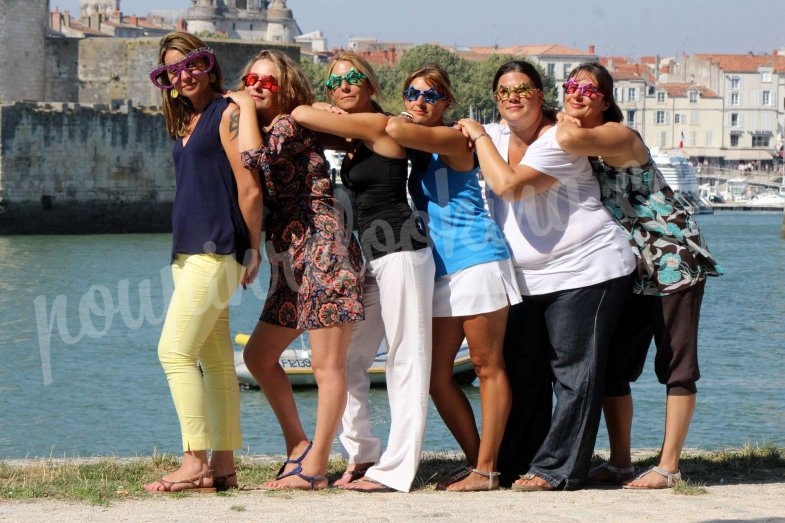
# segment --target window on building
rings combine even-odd
[[[768,148],[770,141],[770,135],[752,135],[752,147],[761,147]]]
[[[663,92],[657,92],[657,102],[661,102],[659,103],[665,102],[665,93]]]
[[[698,91],[689,91],[688,96],[689,102],[692,103],[697,103],[698,101]]]
[[[771,92],[767,90],[763,90],[761,94],[762,94],[761,99],[761,104],[764,106],[770,106],[771,104]]]
[[[634,110],[628,110],[627,113],[626,117],[626,121],[628,126],[633,127],[636,125],[636,111]]]
[[[741,79],[738,77],[731,77],[730,80],[730,88],[733,89],[739,89],[741,86]]]
[[[569,74],[572,68],[571,64],[570,63],[566,63],[564,64],[563,65],[563,78],[566,79],[569,77]]]
[[[770,70],[766,70],[761,72],[761,81],[764,82],[768,83],[772,81],[772,73]]]
[[[655,94],[655,90],[656,90],[655,86],[651,85],[650,84],[647,88],[647,95],[649,95],[650,96]]]
[[[628,101],[637,101],[637,88],[633,87],[629,87],[627,91],[627,95]]]
[[[547,75],[551,77],[555,77],[555,67],[556,67],[555,63],[547,63]]]
[[[697,125],[700,123],[699,112],[700,111],[694,110],[690,112],[690,122],[688,122],[692,125]]]
[[[707,130],[705,136],[705,140],[706,138],[705,145],[707,147],[712,147],[714,146],[713,137],[713,131],[709,130]]]
[[[667,147],[667,143],[666,141],[667,137],[667,133],[665,131],[661,131],[659,134],[659,142],[658,147],[663,148]]]
[[[740,94],[737,92],[735,92],[730,94],[730,105],[740,105]]]
[[[697,144],[697,132],[692,130],[689,134],[689,142],[684,145],[692,146],[696,146]]]
[[[620,97],[619,92],[619,91],[617,87],[614,87],[613,90],[614,99],[618,102],[622,102],[624,100]]]
[[[730,126],[735,128],[740,126],[740,117],[739,113],[731,113],[731,115]]]
[[[235,5],[236,8],[239,9],[246,9],[247,7],[247,0],[236,0]]]
[[[736,134],[731,134],[730,137],[730,146],[733,147],[738,147],[739,145],[739,139],[740,135]]]
[[[656,111],[655,116],[655,123],[658,124],[665,124],[666,122],[666,115],[665,111]]]
[[[674,123],[677,124],[684,124],[686,123],[686,119],[683,114],[678,113],[674,113]]]

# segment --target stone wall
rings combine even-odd
[[[44,91],[42,100],[53,102],[74,102],[78,100],[79,92],[78,70],[79,46],[81,39],[71,38],[47,38],[45,49],[45,74],[43,78]]]
[[[44,0],[0,0],[0,57],[0,101],[19,100],[42,100],[44,94],[45,58],[45,44],[48,21],[48,2]]]
[[[170,140],[165,131],[162,113],[126,105],[114,110],[102,105],[86,107],[78,104],[18,102],[0,105],[0,234],[72,232],[136,232],[169,230],[169,212],[174,194],[174,178]]]
[[[79,102],[87,104],[99,103],[110,104],[119,100],[131,100],[135,106],[160,106],[160,91],[153,86],[149,79],[149,74],[158,63],[158,52],[159,38],[118,39],[114,38],[83,39],[79,43],[78,70]],[[281,49],[292,57],[295,61],[299,61],[299,47],[291,45],[278,46],[274,45],[223,40],[207,40],[207,45],[213,49],[224,74],[224,87],[234,89],[239,80],[244,65],[261,49]]]

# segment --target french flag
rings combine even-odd
[[[683,149],[684,143],[684,134],[682,130],[681,132],[679,145],[679,149]]]

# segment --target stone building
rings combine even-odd
[[[294,42],[302,33],[294,18],[291,10],[287,8],[285,0],[264,1],[260,0],[193,0],[194,5],[185,12],[184,16],[189,32],[196,33],[209,33],[225,35],[233,39],[281,43]]]

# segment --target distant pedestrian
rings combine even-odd
[[[229,331],[229,300],[239,284],[248,285],[256,279],[260,260],[259,248],[262,219],[262,197],[258,177],[242,167],[235,128],[238,108],[223,97],[222,73],[214,53],[198,38],[188,33],[174,32],[162,38],[159,48],[159,65],[150,75],[153,84],[161,89],[164,116],[169,134],[174,140],[173,151],[177,187],[172,212],[173,243],[172,264],[174,291],[167,313],[158,347],[158,355],[167,377],[180,423],[184,456],[179,469],[144,487],[147,491],[175,491],[206,488],[222,490],[237,486],[233,452],[241,447],[239,392]]]

